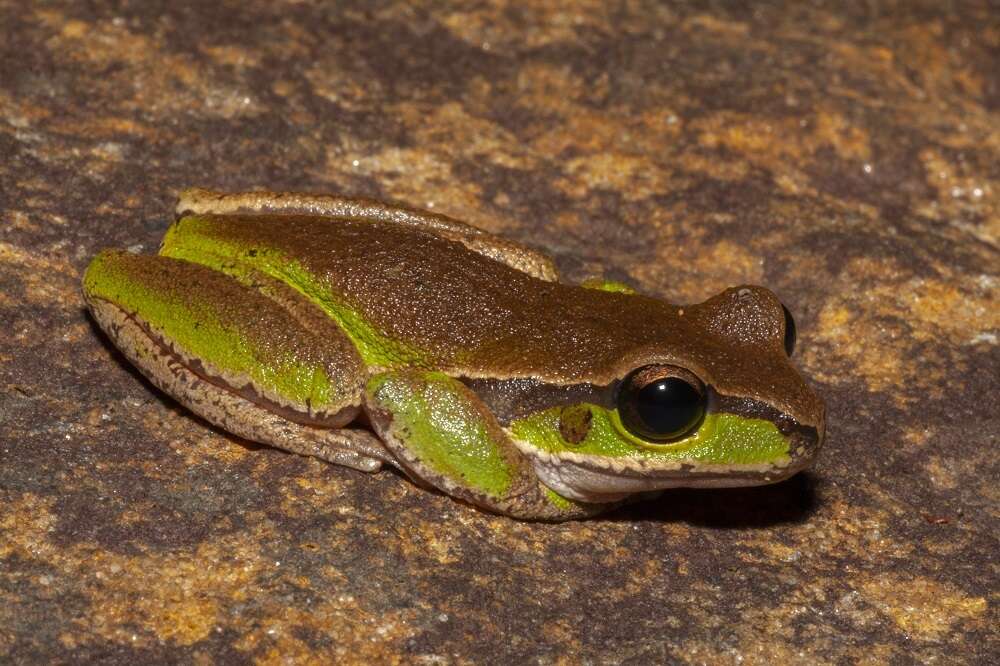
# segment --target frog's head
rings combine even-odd
[[[656,332],[620,354],[596,382],[548,389],[548,397],[535,396],[509,420],[508,429],[519,449],[531,459],[542,481],[562,496],[580,501],[609,502],[636,493],[674,487],[729,487],[767,484],[783,480],[809,465],[820,447],[824,432],[824,406],[790,363],[796,333],[792,316],[772,292],[759,287],[745,286],[730,289],[700,304],[678,308],[654,307],[652,298],[619,295],[625,312],[628,297],[638,312],[625,315],[636,328],[644,315]]]

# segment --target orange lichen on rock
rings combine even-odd
[[[880,576],[860,583],[862,594],[910,637],[920,640],[936,640],[958,623],[984,621],[989,604],[984,597],[967,594],[950,586],[925,577]]]

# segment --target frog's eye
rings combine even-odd
[[[782,304],[782,308],[784,315],[784,346],[787,356],[791,357],[794,351],[796,340],[796,328],[793,316],[786,306]]]
[[[653,442],[664,442],[685,436],[697,427],[705,414],[706,398],[703,384],[692,374],[676,366],[660,365],[650,365],[634,371],[622,382],[617,399],[619,417],[623,426],[632,434],[642,439]]]

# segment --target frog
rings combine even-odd
[[[727,488],[777,483],[812,465],[826,432],[824,403],[792,363],[797,329],[789,311],[771,290],[750,284],[731,287],[696,304],[674,305],[617,281],[595,278],[574,285],[560,280],[554,260],[543,252],[442,214],[377,200],[339,195],[257,191],[223,192],[194,188],[180,192],[173,218],[155,255],[105,248],[86,266],[82,293],[93,320],[121,352],[154,385],[203,420],[239,438],[368,473],[392,466],[419,486],[489,512],[521,520],[558,521],[588,518],[674,488]]]

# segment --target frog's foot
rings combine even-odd
[[[319,429],[302,426],[303,430],[290,443],[262,442],[270,445],[304,455],[312,456],[330,463],[344,466],[366,472],[374,472],[379,470],[383,463],[395,464],[395,460],[388,453],[380,440],[370,432],[364,430],[349,428],[329,430],[316,436]]]
[[[560,497],[540,483],[530,463],[508,437],[486,405],[462,382],[442,373],[418,371],[399,371],[375,375],[367,384],[365,409],[374,429],[397,460],[396,464],[417,482],[489,510],[521,519],[562,520],[585,517],[605,510],[611,506],[579,503]]]

